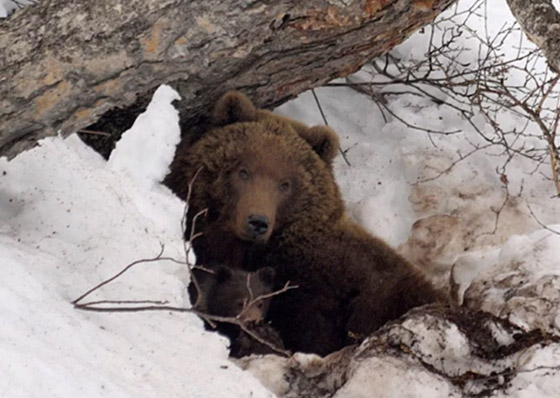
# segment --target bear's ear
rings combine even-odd
[[[313,126],[306,130],[299,130],[298,132],[301,137],[310,144],[313,149],[326,164],[331,165],[339,149],[339,140],[336,132],[327,126]]]
[[[220,267],[216,269],[215,274],[217,281],[221,283],[231,279],[232,275],[233,275],[232,270],[224,266],[220,266]]]
[[[216,104],[213,110],[212,117],[212,121],[215,125],[222,126],[234,123],[241,122],[253,121],[257,119],[257,110],[250,100],[242,93],[235,91],[230,91],[221,97]]]
[[[270,267],[265,267],[263,268],[262,268],[257,271],[257,275],[262,282],[271,287],[274,285],[274,281],[276,274],[274,269]]]

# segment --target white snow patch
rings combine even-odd
[[[335,394],[333,398],[369,398],[373,396],[381,398],[388,398],[401,397],[405,398],[424,397],[462,397],[461,393],[450,385],[444,378],[427,371],[420,366],[401,359],[390,357],[372,357],[359,362],[353,371],[347,383]]]
[[[516,342],[512,335],[505,330],[502,326],[494,322],[487,322],[486,327],[490,330],[495,341],[497,342],[499,346],[508,346]]]
[[[144,113],[138,117],[131,128],[123,134],[109,158],[107,165],[111,170],[129,174],[137,183],[148,189],[162,181],[169,171],[168,167],[173,159],[176,147],[180,140],[179,118],[178,111],[171,105],[173,101],[181,99],[177,92],[167,85],[162,85],[156,91],[151,102]]]
[[[3,276],[0,281],[0,311],[4,324],[0,331],[0,395],[7,397],[100,397],[157,397],[269,397],[274,396],[249,374],[240,370],[229,361],[225,339],[203,330],[202,322],[195,315],[164,312],[116,313],[95,313],[78,311],[69,303],[76,297],[121,270],[131,261],[154,257],[165,243],[165,255],[181,259],[183,248],[180,225],[184,204],[168,191],[154,184],[161,176],[171,158],[170,143],[175,142],[178,130],[176,114],[169,104],[176,96],[164,87],[140,123],[133,129],[138,136],[150,137],[157,127],[161,139],[170,145],[145,147],[142,140],[130,140],[125,136],[120,146],[123,162],[115,155],[113,164],[128,165],[112,171],[101,157],[73,135],[65,140],[57,137],[42,140],[37,148],[24,152],[11,161],[0,157],[0,250],[2,254]],[[171,305],[188,306],[185,285],[188,281],[184,266],[168,262],[139,264],[120,279],[98,291],[91,300],[167,300]],[[149,159],[154,170],[143,177],[127,173],[141,164],[132,160]]]
[[[462,305],[464,300],[464,293],[481,271],[490,267],[496,262],[499,254],[499,248],[491,250],[472,252],[461,255],[454,264],[451,273],[450,280],[452,297],[458,305]]]
[[[560,235],[546,230],[540,230],[528,235],[511,237],[499,251],[492,264],[486,265],[484,270],[479,273],[466,291],[465,296],[469,301],[469,306],[479,307],[498,316],[505,317],[519,326],[527,330],[538,328],[557,334],[560,332],[557,321],[560,311]],[[560,230],[560,225],[550,225],[551,230]]]
[[[278,396],[282,396],[290,391],[290,385],[285,375],[285,374],[288,369],[288,359],[276,355],[254,356],[247,358],[243,358],[235,361],[241,368],[255,376],[266,388]]]
[[[553,344],[549,346],[543,347],[537,346],[530,349],[523,355],[519,359],[520,370],[504,392],[498,393],[496,397],[513,398],[558,397],[559,383],[560,344]]]

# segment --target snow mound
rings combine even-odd
[[[367,398],[373,395],[381,397],[458,397],[471,396],[524,397],[528,396],[555,397],[559,382],[560,339],[538,333],[527,333],[512,324],[485,313],[464,308],[452,309],[435,305],[414,309],[400,320],[386,326],[358,346],[351,346],[324,358],[307,355],[298,355],[288,359],[279,359],[272,356],[241,359],[238,364],[259,378],[277,394],[284,397],[338,397]],[[282,369],[286,383],[278,383],[278,375],[263,374],[260,370],[272,366]]]
[[[177,92],[168,86],[162,85],[155,91],[152,102],[148,106],[145,112],[138,117],[131,128],[123,134],[122,138],[118,141],[108,160],[107,166],[112,170],[129,174],[137,183],[143,185],[147,190],[162,181],[169,171],[169,165],[173,159],[176,147],[180,140],[179,116],[177,110],[170,104],[175,100],[181,99]]]
[[[82,312],[73,308],[71,301],[102,281],[111,277],[133,261],[158,255],[161,243],[165,245],[165,255],[180,259],[184,255],[180,224],[185,205],[166,189],[154,184],[160,179],[173,155],[171,144],[178,139],[177,115],[169,103],[178,96],[166,88],[161,88],[146,113],[123,138],[110,166],[75,136],[64,139],[57,137],[42,140],[37,148],[24,152],[11,161],[0,157],[0,249],[3,274],[0,283],[0,313],[4,322],[0,332],[0,389],[2,397],[160,397],[269,397],[274,396],[249,374],[240,370],[229,361],[226,341],[217,334],[204,331],[201,321],[195,315],[165,312],[113,313]],[[138,265],[121,278],[97,291],[93,300],[161,300],[177,306],[189,306],[185,287],[189,276],[184,266],[168,261]],[[145,160],[153,169],[142,176],[130,173]],[[170,145],[142,145],[157,131],[158,138]]]
[[[560,233],[555,233],[548,230],[540,230],[529,235],[511,237],[500,250],[494,250],[489,263],[479,272],[472,272],[472,280],[467,279],[457,282],[465,291],[465,305],[482,309],[510,321],[525,330],[540,329],[560,336]],[[467,273],[472,270],[472,262],[462,262],[460,257],[454,268],[454,273]],[[553,230],[560,231],[560,225],[549,227]],[[472,253],[470,258],[477,257]]]

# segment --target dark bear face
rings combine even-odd
[[[238,317],[243,323],[258,322],[263,320],[268,310],[270,298],[259,299],[259,298],[272,292],[275,272],[272,268],[268,267],[263,268],[254,273],[250,273],[239,270],[235,270],[225,267],[220,267],[215,274],[216,281],[211,292],[207,292],[207,310],[209,314],[227,317]]]
[[[267,155],[255,153],[248,153],[243,156],[239,163],[229,174],[229,187],[231,191],[233,222],[232,229],[235,235],[244,240],[259,242],[264,242],[268,240],[275,229],[282,225],[287,206],[296,198],[298,189],[297,173],[280,158],[274,154]]]

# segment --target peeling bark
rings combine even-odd
[[[559,73],[560,71],[560,14],[553,5],[551,0],[534,0],[530,1],[522,0],[506,0],[515,18],[529,39],[535,43],[543,52],[551,69]]]
[[[374,0],[248,1],[219,0],[197,1],[165,0],[155,1],[133,0],[77,1],[45,0],[18,12],[0,24],[0,155],[12,156],[34,144],[40,138],[60,132],[66,135],[91,125],[112,109],[122,108],[124,112],[138,112],[139,104],[145,104],[157,86],[167,82],[180,93],[182,100],[178,105],[183,124],[195,119],[227,89],[243,90],[260,107],[277,105],[305,90],[355,71],[371,58],[389,50],[418,28],[428,23],[454,0]]]

